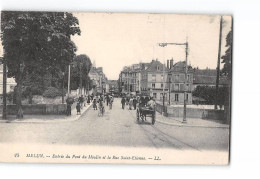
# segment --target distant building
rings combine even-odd
[[[212,87],[216,86],[217,70],[213,69],[196,69],[196,67],[193,71],[193,90],[198,86],[212,86]],[[221,86],[228,85],[229,83],[227,77],[220,76],[219,82],[219,86]]]
[[[148,64],[149,63],[141,63],[137,64],[134,64],[130,66],[125,66],[121,72],[120,71],[118,83],[119,91],[121,93],[126,93],[137,94],[141,93],[141,73],[142,69],[146,68]]]
[[[107,80],[108,82],[107,78],[103,72],[103,68],[101,67],[97,67],[93,66],[90,71],[89,74],[90,79],[93,81],[93,86],[92,93],[96,94],[99,93],[107,93],[105,92],[109,91],[109,85],[107,85]]]
[[[116,80],[108,80],[109,90],[109,92],[114,93],[112,92],[117,93],[119,92],[119,90],[118,81]]]
[[[13,78],[7,78],[7,82],[6,91],[8,93],[14,90],[14,88],[16,85],[15,79]],[[0,93],[2,96],[3,92],[3,66],[4,65],[0,64]]]

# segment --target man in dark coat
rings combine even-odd
[[[121,100],[122,108],[123,109],[124,109],[126,101],[126,100],[123,96]]]
[[[136,110],[137,101],[136,97],[134,97],[133,102],[134,110]]]

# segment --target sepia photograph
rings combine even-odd
[[[56,12],[40,11],[1,11],[0,80],[0,162],[17,163],[90,163],[141,164],[177,164],[212,165],[229,165],[230,156],[232,75],[233,15],[223,14],[181,14],[147,13]]]

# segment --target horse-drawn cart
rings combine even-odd
[[[155,108],[151,108],[150,106],[140,106],[140,104],[137,108],[136,113],[137,121],[139,122],[141,119],[143,123],[144,120],[146,120],[146,117],[151,117],[152,121],[151,120],[152,125],[154,125],[156,117],[156,113]]]

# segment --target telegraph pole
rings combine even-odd
[[[6,68],[6,64],[4,56],[3,59],[3,114],[2,118],[5,119],[6,119],[7,115],[6,112],[7,114],[7,110],[6,97],[6,89],[7,81]]]
[[[217,109],[218,101],[218,97],[219,85],[219,81],[220,65],[221,51],[222,35],[222,22],[223,20],[221,15],[220,22],[220,26],[219,41],[219,45],[218,54],[217,69],[216,85],[215,98],[215,104],[214,109]]]
[[[70,94],[70,65],[69,63],[68,70],[68,98]]]
[[[183,118],[183,122],[181,123],[187,123],[186,116],[186,111],[187,97],[186,98],[187,92],[187,70],[188,54],[188,43],[186,39],[185,48],[185,55],[186,53],[185,58],[185,73],[184,88],[184,105]]]
[[[80,90],[79,91],[81,97],[82,94],[82,67],[83,65],[81,61],[80,63]]]

